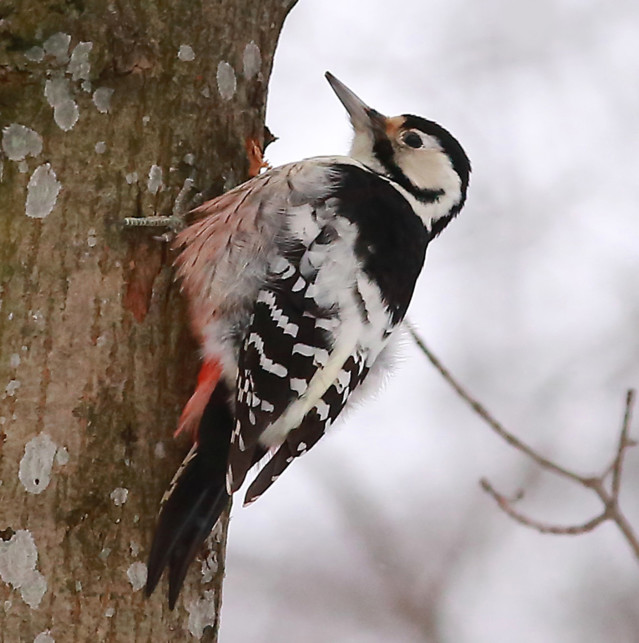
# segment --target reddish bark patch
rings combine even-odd
[[[248,137],[245,141],[245,147],[249,164],[248,175],[252,178],[258,175],[262,168],[270,168],[270,165],[263,159],[263,152],[258,140],[254,137]]]
[[[124,307],[132,313],[137,322],[141,322],[146,318],[151,302],[154,282],[162,267],[162,251],[157,242],[150,240],[141,240],[131,244],[131,248],[128,259],[129,272],[126,278],[126,290],[123,303]]]

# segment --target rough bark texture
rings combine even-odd
[[[171,212],[177,196],[191,178],[203,197],[209,197],[247,178],[246,139],[262,142],[266,90],[276,43],[284,17],[296,0],[4,0],[0,6],[0,124],[2,128],[0,207],[0,642],[139,641],[215,640],[219,616],[226,527],[218,531],[207,563],[193,565],[175,613],[168,612],[164,582],[149,602],[142,595],[146,557],[161,495],[189,444],[171,438],[181,408],[191,391],[198,362],[166,248],[139,230],[122,231],[122,217]]]

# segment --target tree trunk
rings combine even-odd
[[[215,640],[219,619],[227,520],[212,541],[212,552],[191,569],[175,613],[168,612],[164,583],[148,602],[141,591],[146,575],[145,563],[160,499],[189,444],[171,438],[180,409],[191,392],[199,359],[185,320],[185,310],[172,276],[170,250],[140,230],[121,230],[123,217],[170,213],[200,191],[199,199],[216,195],[248,177],[247,139],[263,144],[265,99],[275,46],[284,18],[296,0],[3,0],[0,11],[0,341],[0,641],[142,641]]]

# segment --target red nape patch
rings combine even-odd
[[[191,435],[193,442],[197,442],[197,433],[200,421],[210,397],[218,382],[222,373],[222,367],[220,362],[215,359],[210,359],[203,363],[199,373],[196,389],[182,411],[177,429],[174,434],[175,438],[183,432],[187,432]]]

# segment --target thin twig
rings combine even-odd
[[[616,524],[631,548],[636,559],[639,561],[639,540],[636,533],[624,514],[620,511],[617,501],[614,506],[610,511],[610,519]]]
[[[540,533],[560,535],[574,535],[586,533],[593,530],[600,524],[609,518],[608,513],[605,511],[594,518],[580,525],[562,526],[552,525],[538,521],[526,516],[514,509],[510,500],[495,490],[490,483],[486,479],[482,479],[480,483],[482,487],[488,494],[492,496],[502,510],[515,521],[521,524],[534,529]]]
[[[624,456],[627,449],[636,444],[629,436],[636,391],[630,389],[626,395],[624,415],[617,448],[612,464],[599,477],[587,477],[566,469],[538,453],[515,436],[493,417],[480,402],[471,396],[451,374],[427,346],[411,325],[406,322],[408,330],[419,348],[442,376],[463,400],[487,423],[489,427],[514,448],[528,456],[542,468],[590,489],[600,498],[604,507],[600,514],[581,524],[569,526],[552,525],[535,520],[516,510],[513,506],[513,501],[496,491],[487,480],[481,479],[481,486],[497,503],[500,508],[515,521],[542,533],[564,535],[573,535],[586,533],[593,530],[605,521],[611,521],[616,524],[639,562],[639,538],[619,507],[619,496],[621,488]],[[610,491],[606,486],[606,480],[611,473]]]
[[[540,466],[561,476],[582,484],[589,484],[589,478],[579,475],[560,466],[541,455],[514,435],[498,422],[482,404],[468,393],[425,344],[414,328],[409,322],[405,322],[407,329],[420,349],[448,383],[456,392],[499,436],[516,449],[527,455]]]
[[[620,489],[623,461],[626,449],[634,444],[628,437],[632,416],[632,409],[634,404],[635,390],[628,390],[626,397],[626,401],[623,421],[618,446],[617,453],[612,466],[612,493],[613,497],[618,498]]]

